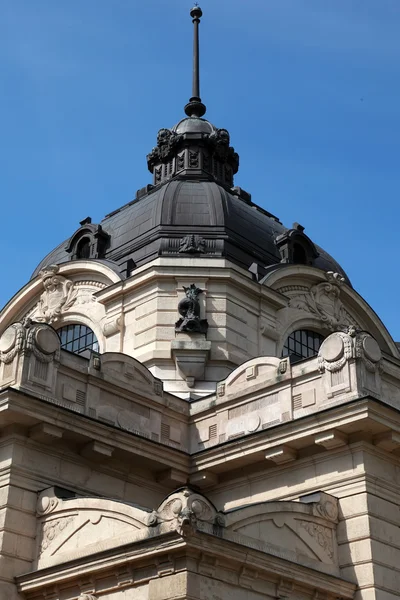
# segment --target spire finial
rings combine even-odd
[[[193,55],[193,77],[192,96],[189,102],[185,107],[185,113],[190,117],[202,117],[206,111],[206,106],[201,102],[200,93],[199,61],[199,23],[203,13],[197,2],[196,2],[190,13],[194,26]]]

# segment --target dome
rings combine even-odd
[[[134,201],[109,214],[99,225],[92,224],[90,219],[85,219],[70,239],[62,243],[43,260],[33,272],[35,277],[44,266],[80,259],[105,260],[124,277],[129,277],[133,270],[161,256],[181,258],[186,255],[211,258],[223,257],[259,277],[272,268],[294,263],[314,266],[322,270],[340,273],[349,284],[348,278],[336,261],[308,238],[302,226],[295,224],[289,229],[283,226],[279,219],[253,202],[249,193],[234,185],[234,177],[239,167],[239,156],[231,145],[229,131],[216,127],[203,117],[207,110],[200,97],[198,40],[195,36],[192,96],[184,109],[187,116],[170,129],[165,127],[158,131],[156,145],[147,156],[148,168],[153,177],[153,183],[138,191]],[[194,15],[200,15],[199,8],[194,7]],[[197,16],[194,20],[196,30],[199,21]]]
[[[160,256],[179,257],[186,255],[202,257],[225,257],[242,268],[249,269],[253,263],[257,263],[261,269],[283,264],[282,246],[287,250],[291,242],[303,244],[305,251],[310,250],[310,264],[325,271],[339,272],[348,282],[346,274],[334,259],[321,248],[313,244],[298,225],[291,229],[284,227],[278,218],[251,202],[250,196],[237,187],[230,191],[215,182],[177,179],[155,188],[150,186],[140,193],[135,200],[110,214],[94,229],[100,229],[109,241],[102,254],[93,258],[110,261],[125,277],[129,276],[132,268],[143,265]],[[85,223],[70,239],[61,244],[40,263],[33,273],[34,278],[44,266],[71,261],[70,240],[79,240],[81,235],[88,235]]]
[[[183,119],[176,125],[172,129],[173,132],[177,134],[194,133],[200,133],[211,134],[217,131],[215,127],[208,121],[204,119],[197,117],[188,117]]]

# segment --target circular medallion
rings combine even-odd
[[[36,343],[40,350],[47,354],[54,353],[60,346],[60,340],[56,332],[49,328],[41,328],[36,331],[35,335],[35,339]]]
[[[320,349],[320,353],[326,360],[331,362],[339,359],[343,355],[344,347],[343,341],[341,337],[337,334],[333,334],[323,341]]]
[[[373,362],[378,362],[382,356],[380,348],[378,344],[375,339],[370,336],[368,336],[363,339],[362,346],[363,344],[363,349],[367,358]]]
[[[8,352],[15,345],[16,339],[16,331],[15,327],[11,326],[6,329],[6,330],[3,334],[0,339],[0,351],[3,352]]]
[[[259,428],[261,420],[260,421],[260,416],[256,415],[255,415],[248,417],[247,426],[247,431],[249,432],[253,432],[257,430]]]

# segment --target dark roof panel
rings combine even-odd
[[[105,233],[109,235],[109,244],[104,257],[120,268],[122,272],[126,271],[126,263],[130,258],[138,266],[152,260],[161,254],[182,256],[180,249],[181,240],[187,236],[192,234],[206,240],[198,256],[225,256],[230,260],[246,269],[255,261],[262,267],[280,263],[281,255],[275,243],[276,237],[288,231],[277,219],[262,209],[234,194],[212,181],[192,181],[175,179],[155,189],[148,194],[112,213],[101,222],[101,226]],[[66,250],[68,240],[61,244],[42,261],[35,270],[33,277],[46,265],[67,262],[71,256]],[[326,271],[331,270],[340,273],[348,280],[340,265],[318,246],[318,255],[313,265]],[[214,250],[218,245],[219,251]]]

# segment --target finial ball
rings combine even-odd
[[[196,3],[195,6],[191,9],[190,14],[193,19],[197,19],[201,18],[203,13],[202,12],[201,8]]]

